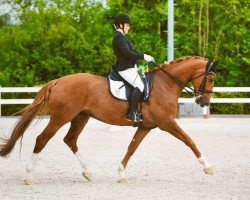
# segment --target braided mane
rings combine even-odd
[[[177,59],[165,64],[162,64],[159,66],[163,67],[168,66],[175,63],[181,62],[186,60],[195,59],[200,59],[207,60],[209,59],[199,56],[184,56],[186,57],[182,57]],[[159,68],[158,67],[154,67],[153,71],[157,71]]]
[[[185,56],[187,57],[182,57],[178,59],[171,61],[169,64],[177,63],[185,60],[194,59],[202,59],[206,60],[208,59],[203,57],[197,56]]]

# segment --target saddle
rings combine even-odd
[[[134,89],[134,87],[133,87],[122,78],[117,72],[112,69],[109,75],[108,76],[109,90],[112,95],[113,96],[118,99],[122,100],[129,101],[131,95]],[[143,101],[147,102],[150,100],[149,99],[153,85],[153,73],[150,72],[145,74],[140,72],[139,73],[140,77],[142,80],[144,84]]]

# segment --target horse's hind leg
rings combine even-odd
[[[165,123],[160,123],[162,124],[159,128],[170,133],[171,134],[182,141],[189,147],[190,147],[193,152],[197,158],[199,162],[203,165],[203,169],[205,173],[209,174],[213,174],[213,169],[209,163],[207,161],[201,154],[193,140],[183,131],[175,121],[176,120],[170,119],[166,124],[166,120]]]
[[[87,114],[81,113],[80,113],[71,121],[71,125],[69,130],[67,134],[64,139],[65,144],[66,143],[76,156],[80,163],[83,169],[82,175],[88,180],[92,179],[91,178],[91,174],[88,169],[88,167],[84,161],[83,160],[82,155],[78,151],[77,140],[80,134],[84,127],[87,123],[89,119],[89,117]]]
[[[126,154],[121,162],[121,163],[118,169],[119,174],[119,178],[118,183],[127,183],[127,181],[125,173],[125,169],[130,158],[133,155],[137,148],[145,137],[151,130],[152,129],[148,129],[138,128],[129,146]]]
[[[25,183],[29,185],[30,184],[32,184],[33,180],[32,181],[33,177],[32,175],[34,168],[39,156],[39,154],[46,145],[48,142],[55,134],[65,123],[59,122],[61,121],[50,120],[49,124],[47,126],[41,134],[37,137],[35,147],[32,155],[27,165],[26,164],[27,179],[25,179]]]

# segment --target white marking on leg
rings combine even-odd
[[[80,163],[83,168],[83,170],[82,174],[87,180],[91,181],[92,174],[91,173],[88,168],[87,164],[83,162],[83,160],[82,155],[78,152],[75,153],[75,154]]]
[[[124,166],[121,164],[120,163],[118,170],[120,178],[120,180],[125,179],[126,179],[126,176]]]
[[[34,168],[39,156],[39,154],[37,154],[33,153],[31,156],[31,157],[29,161],[26,166],[27,178],[28,182],[26,181],[27,185],[28,183],[29,182],[31,184],[33,178],[33,174]]]
[[[202,164],[204,168],[210,168],[211,166],[203,156],[202,156],[198,158],[198,161]]]
[[[88,171],[88,167],[86,163],[83,162],[83,160],[82,155],[78,152],[75,153],[75,154],[80,163],[84,170],[84,171]]]

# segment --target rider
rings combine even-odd
[[[118,14],[114,19],[114,26],[115,32],[112,43],[114,53],[117,59],[117,63],[113,68],[123,79],[135,88],[131,96],[130,101],[127,117],[127,120],[136,122],[137,123],[141,121],[141,114],[137,110],[139,101],[144,90],[144,85],[138,73],[136,64],[137,60],[145,60],[148,62],[154,61],[154,58],[152,56],[135,51],[133,47],[133,43],[129,41],[125,35],[127,34],[130,28],[130,24],[131,18],[126,14]]]

